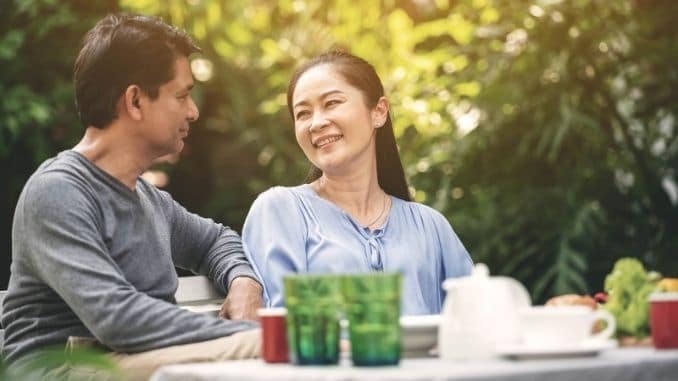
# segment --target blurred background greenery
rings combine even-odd
[[[189,209],[239,229],[255,195],[275,184],[294,185],[302,182],[309,167],[295,141],[284,95],[291,72],[304,59],[340,43],[374,64],[386,85],[404,165],[415,199],[444,212],[476,261],[487,262],[494,273],[513,275],[526,284],[537,301],[566,292],[592,293],[602,289],[604,276],[618,257],[629,256],[641,259],[649,269],[678,276],[678,136],[676,129],[678,107],[678,2],[671,0],[324,0],[5,0],[0,17],[0,243],[3,287],[9,274],[11,221],[17,197],[27,178],[43,160],[75,144],[83,131],[73,109],[72,66],[83,34],[105,13],[122,10],[157,15],[190,31],[205,52],[191,63],[198,84],[194,94],[202,112],[177,163],[158,167],[170,178],[165,188]]]

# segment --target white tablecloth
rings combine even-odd
[[[442,360],[435,358],[403,359],[399,366],[365,368],[353,367],[346,358],[337,366],[296,366],[288,364],[267,364],[260,360],[245,360],[216,363],[190,364],[164,366],[154,373],[151,381],[289,381],[354,380],[358,381],[403,380],[546,380],[550,381],[567,380],[625,381],[630,380],[678,381],[678,350],[670,350],[658,351],[651,348],[626,348],[606,350],[597,356],[590,357],[532,360],[519,360],[497,359],[469,362],[458,362]]]

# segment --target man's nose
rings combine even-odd
[[[190,102],[189,107],[189,111],[187,117],[188,121],[190,122],[194,122],[198,120],[199,116],[199,110],[192,97],[189,97]]]

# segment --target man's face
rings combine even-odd
[[[183,139],[188,136],[189,128],[189,123],[198,119],[199,112],[192,98],[191,91],[193,84],[193,80],[188,59],[182,56],[177,58],[174,65],[175,75],[173,79],[159,87],[158,97],[152,100],[144,94],[143,121],[140,133],[142,138],[147,144],[150,151],[156,156],[177,153],[183,149],[184,144]]]

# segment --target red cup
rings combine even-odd
[[[652,336],[655,348],[659,349],[674,348],[678,348],[678,292],[656,292],[651,294],[649,298],[650,306],[650,324]]]
[[[257,314],[260,320],[262,331],[262,358],[269,363],[283,363],[288,362],[288,348],[286,332],[286,316],[287,312],[286,308],[262,308],[257,310]]]

